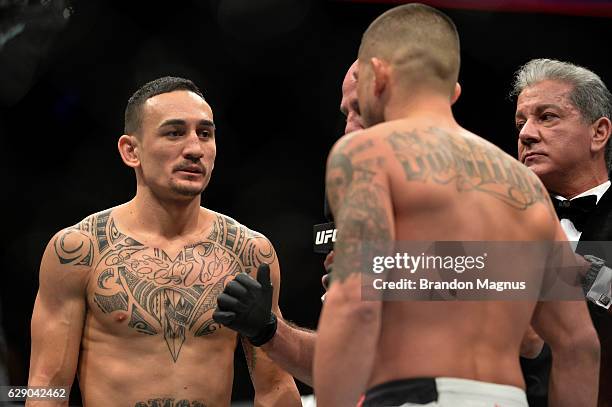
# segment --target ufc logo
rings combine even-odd
[[[332,243],[336,241],[336,235],[337,229],[327,229],[329,230],[325,230],[317,232],[315,242],[317,244],[325,244],[329,242],[330,238],[331,238]]]

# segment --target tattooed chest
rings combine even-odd
[[[90,306],[95,307],[105,314],[120,312],[128,318],[127,327],[145,335],[161,335],[166,342],[173,360],[177,361],[182,345],[188,338],[204,336],[213,333],[219,326],[210,318],[216,305],[217,295],[222,291],[227,279],[242,271],[243,267],[232,252],[214,242],[201,242],[184,248],[171,258],[163,249],[146,247],[133,240],[128,238],[101,253],[100,260],[94,270],[90,287]]]
[[[80,270],[88,269],[89,279],[87,296],[89,311],[100,324],[102,329],[112,331],[117,329],[118,324],[109,325],[110,321],[118,321],[139,334],[163,337],[173,359],[177,361],[181,348],[186,341],[214,333],[220,327],[211,318],[216,305],[216,299],[228,281],[241,272],[249,273],[261,262],[272,263],[275,257],[274,249],[265,237],[246,228],[230,218],[217,214],[207,235],[199,242],[172,249],[151,247],[121,232],[116,225],[110,209],[90,216],[78,224],[63,231],[53,240],[58,263],[69,270],[73,267]]]

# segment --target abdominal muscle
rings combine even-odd
[[[190,338],[182,344],[177,361],[173,360],[168,349],[168,344],[158,335],[146,335],[130,331],[126,336],[117,336],[92,327],[94,323],[86,325],[81,348],[78,372],[83,402],[85,407],[108,406],[151,407],[194,407],[229,406],[230,402],[233,376],[233,359],[237,335],[225,329],[204,337]]]

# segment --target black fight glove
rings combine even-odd
[[[232,281],[228,283],[224,290],[217,298],[217,308],[213,314],[213,320],[237,332],[248,339],[253,346],[260,346],[268,342],[275,334],[277,327],[277,318],[271,311],[273,290],[270,280],[270,272],[268,264],[263,263],[258,268],[257,281],[245,273],[241,273]]]

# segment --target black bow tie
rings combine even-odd
[[[560,200],[555,198],[552,200],[557,214],[560,219],[564,218],[568,219],[573,223],[577,230],[582,231],[588,218],[589,213],[596,207],[597,199],[596,195],[589,195],[577,198],[570,200]]]

